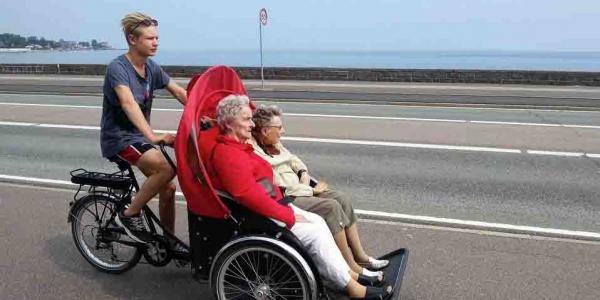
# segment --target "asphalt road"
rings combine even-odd
[[[359,225],[361,235],[368,250],[376,256],[400,247],[408,247],[411,252],[401,294],[404,300],[425,299],[598,299],[600,284],[600,244],[593,243],[471,231],[396,223],[361,221]],[[0,254],[0,297],[7,300],[18,299],[170,299],[211,299],[207,285],[193,280],[189,269],[177,269],[173,264],[160,269],[142,263],[124,275],[110,275],[97,271],[83,259],[73,244],[67,217],[67,203],[73,195],[73,191],[69,191],[26,186],[0,184]],[[184,205],[178,205],[178,229],[180,236],[185,237]]]
[[[353,196],[356,207],[364,210],[552,228],[600,232],[600,222],[597,217],[600,207],[597,183],[600,178],[600,127],[580,128],[537,126],[542,123],[557,125],[578,123],[598,126],[598,112],[546,111],[496,109],[492,111],[479,109],[436,108],[435,115],[424,108],[387,107],[378,114],[419,117],[415,120],[363,119],[310,116],[323,105],[304,104],[283,104],[287,112],[295,115],[286,117],[286,138],[340,139],[342,143],[289,140],[285,144],[306,161],[316,177],[324,177],[333,186]],[[100,111],[96,97],[13,95],[0,95],[0,121],[20,122],[16,124],[0,126],[0,138],[7,142],[0,150],[3,159],[0,168],[0,174],[68,180],[68,171],[80,167],[92,169],[111,170],[114,166],[99,157],[98,128]],[[160,110],[171,106],[174,101],[158,100],[154,105],[153,122],[155,129],[176,130],[181,110]],[[330,114],[339,106],[345,116],[378,115],[369,105],[329,105]],[[460,117],[469,120],[493,120],[495,116],[502,121],[530,122],[522,125],[463,123],[438,121]],[[595,157],[568,157],[557,155],[533,155],[530,151],[581,151]],[[23,126],[23,122],[49,124],[42,126]],[[476,147],[467,151],[457,150],[451,147]],[[83,128],[66,128],[61,125],[90,126]],[[42,104],[47,105],[62,105],[47,107],[20,104]],[[503,153],[505,149],[512,149],[517,153]],[[376,142],[397,143],[380,146]],[[437,116],[445,118],[436,120],[426,119]],[[408,143],[423,146],[415,148]]]
[[[519,110],[481,105],[477,108],[461,107],[349,104],[344,99],[318,104],[306,97],[302,102],[268,100],[283,106],[285,113],[286,145],[308,163],[312,173],[352,196],[356,208],[386,214],[397,214],[529,226],[533,228],[600,233],[598,180],[600,176],[600,111],[593,107],[555,110],[527,109],[529,98],[575,99],[582,97],[592,102],[600,93],[594,88],[510,87],[451,85],[328,84],[292,82],[274,84],[274,89],[359,94],[366,98],[378,93],[390,94],[405,89],[414,94],[427,93],[456,96],[462,93],[493,100],[495,93],[524,100]],[[364,220],[361,224],[362,237],[372,253],[381,254],[402,246],[412,251],[403,292],[403,299],[598,299],[600,292],[599,243],[545,238],[380,221]],[[0,238],[1,268],[0,298],[5,299],[117,299],[121,298],[184,299],[207,293],[206,287],[192,281],[189,271],[171,267],[155,269],[143,264],[124,276],[110,276],[96,272],[81,258],[72,244],[66,219],[66,204],[74,192],[0,183]],[[101,98],[97,95],[65,95],[81,86],[98,85],[98,78],[47,78],[0,76],[0,85],[8,81],[18,87],[18,93],[0,93],[0,182],[4,175],[68,181],[68,171],[80,167],[96,170],[114,170],[112,164],[100,158],[98,141]],[[159,98],[155,100],[152,120],[154,129],[175,130],[182,110],[175,101]],[[185,220],[180,219],[180,235],[185,236]],[[30,93],[38,81],[39,93]],[[257,82],[248,82],[249,89],[255,89]],[[420,103],[419,95],[410,98]],[[181,205],[179,215],[186,215]]]
[[[581,109],[600,109],[600,89],[593,87],[555,87],[543,86],[464,84],[444,84],[345,82],[283,81],[267,81],[262,89],[260,81],[250,80],[245,83],[251,97],[255,99],[286,101],[308,101],[370,103],[379,103],[433,105],[476,105],[499,106],[570,107]],[[0,93],[76,94],[101,94],[103,77],[99,76],[41,76],[19,75],[0,75]],[[188,79],[177,79],[182,86],[186,86]],[[164,96],[165,92],[158,92],[156,96]]]

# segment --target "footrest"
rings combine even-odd
[[[389,264],[383,271],[385,280],[389,283],[393,285],[393,291],[388,300],[396,300],[400,299],[400,290],[404,274],[408,260],[408,249],[402,248],[391,252],[377,259],[384,260],[389,260]]]
[[[392,285],[393,289],[391,294],[383,300],[400,300],[400,291],[404,274],[408,260],[408,250],[404,248],[401,248],[384,255],[377,259],[384,260],[389,260],[389,265],[383,270],[384,274],[384,280]],[[327,299],[349,300],[350,298],[345,293],[345,291],[336,290],[326,285],[326,294],[330,297]]]
[[[76,184],[83,185],[97,186],[110,188],[117,189],[123,189],[125,190],[130,188],[132,184],[132,181],[130,177],[124,175],[120,172],[111,173],[107,173],[88,171],[84,169],[80,168],[80,169],[73,170],[70,172],[71,176],[71,182]]]

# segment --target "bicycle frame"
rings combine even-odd
[[[114,199],[117,204],[118,209],[112,211],[109,220],[101,230],[107,233],[114,232],[121,234],[126,234],[122,228],[108,228],[108,224],[114,221],[116,216],[117,210],[129,203],[130,203],[133,193],[138,193],[140,188],[135,174],[131,165],[122,163],[117,163],[120,171],[110,174],[106,173],[92,172],[82,169],[73,170],[71,173],[72,177],[78,177],[79,181],[72,181],[80,185],[78,190],[74,197],[74,201],[70,203],[71,207],[70,211],[77,211],[79,203],[79,194],[83,190],[83,186],[90,186],[87,190],[89,195],[103,195],[108,197]],[[175,234],[166,230],[160,220],[148,205],[143,206],[141,213],[147,221],[149,231],[155,241],[163,237],[170,241],[174,242],[177,246],[186,250],[185,252],[171,251],[172,258],[184,261],[191,261],[190,246],[177,237]],[[147,247],[145,243],[119,240],[111,240],[111,242],[115,242],[130,246],[141,248]],[[176,167],[166,152],[163,145],[160,144],[161,151],[174,169]],[[69,223],[75,219],[73,213],[69,213],[68,219]]]
[[[188,251],[187,253],[173,251],[173,258],[181,260],[191,261],[190,250],[189,245],[184,242],[180,239],[174,234],[165,229],[163,224],[160,221],[160,220],[148,205],[146,205],[142,208],[142,212],[147,221],[149,229],[153,236],[159,235],[156,227],[159,227],[162,233],[162,236],[166,237],[167,239],[175,241],[178,245],[182,247]],[[139,185],[136,177],[131,165],[127,165],[127,175],[131,178],[133,190],[137,193],[139,190]],[[161,151],[170,162],[172,167],[174,165],[168,157],[163,145],[161,143]],[[129,193],[129,197],[132,195]]]

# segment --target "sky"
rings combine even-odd
[[[109,42],[113,47],[125,48],[126,44],[120,30],[119,20],[128,12],[141,11],[159,20],[160,48],[174,50],[255,50],[259,44],[259,9],[265,7],[269,15],[268,23],[263,29],[264,49],[277,50],[359,51],[442,50],[573,51],[600,51],[600,0],[400,0],[316,0],[288,1],[281,0],[265,1],[201,1],[179,0],[157,1],[103,0],[29,0],[25,1],[1,0],[0,5],[0,33],[13,33],[25,36],[42,36],[48,39],[86,41],[93,39]]]

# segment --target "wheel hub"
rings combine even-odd
[[[266,284],[260,284],[255,288],[254,293],[256,299],[267,299],[271,296],[271,292],[270,287]]]

